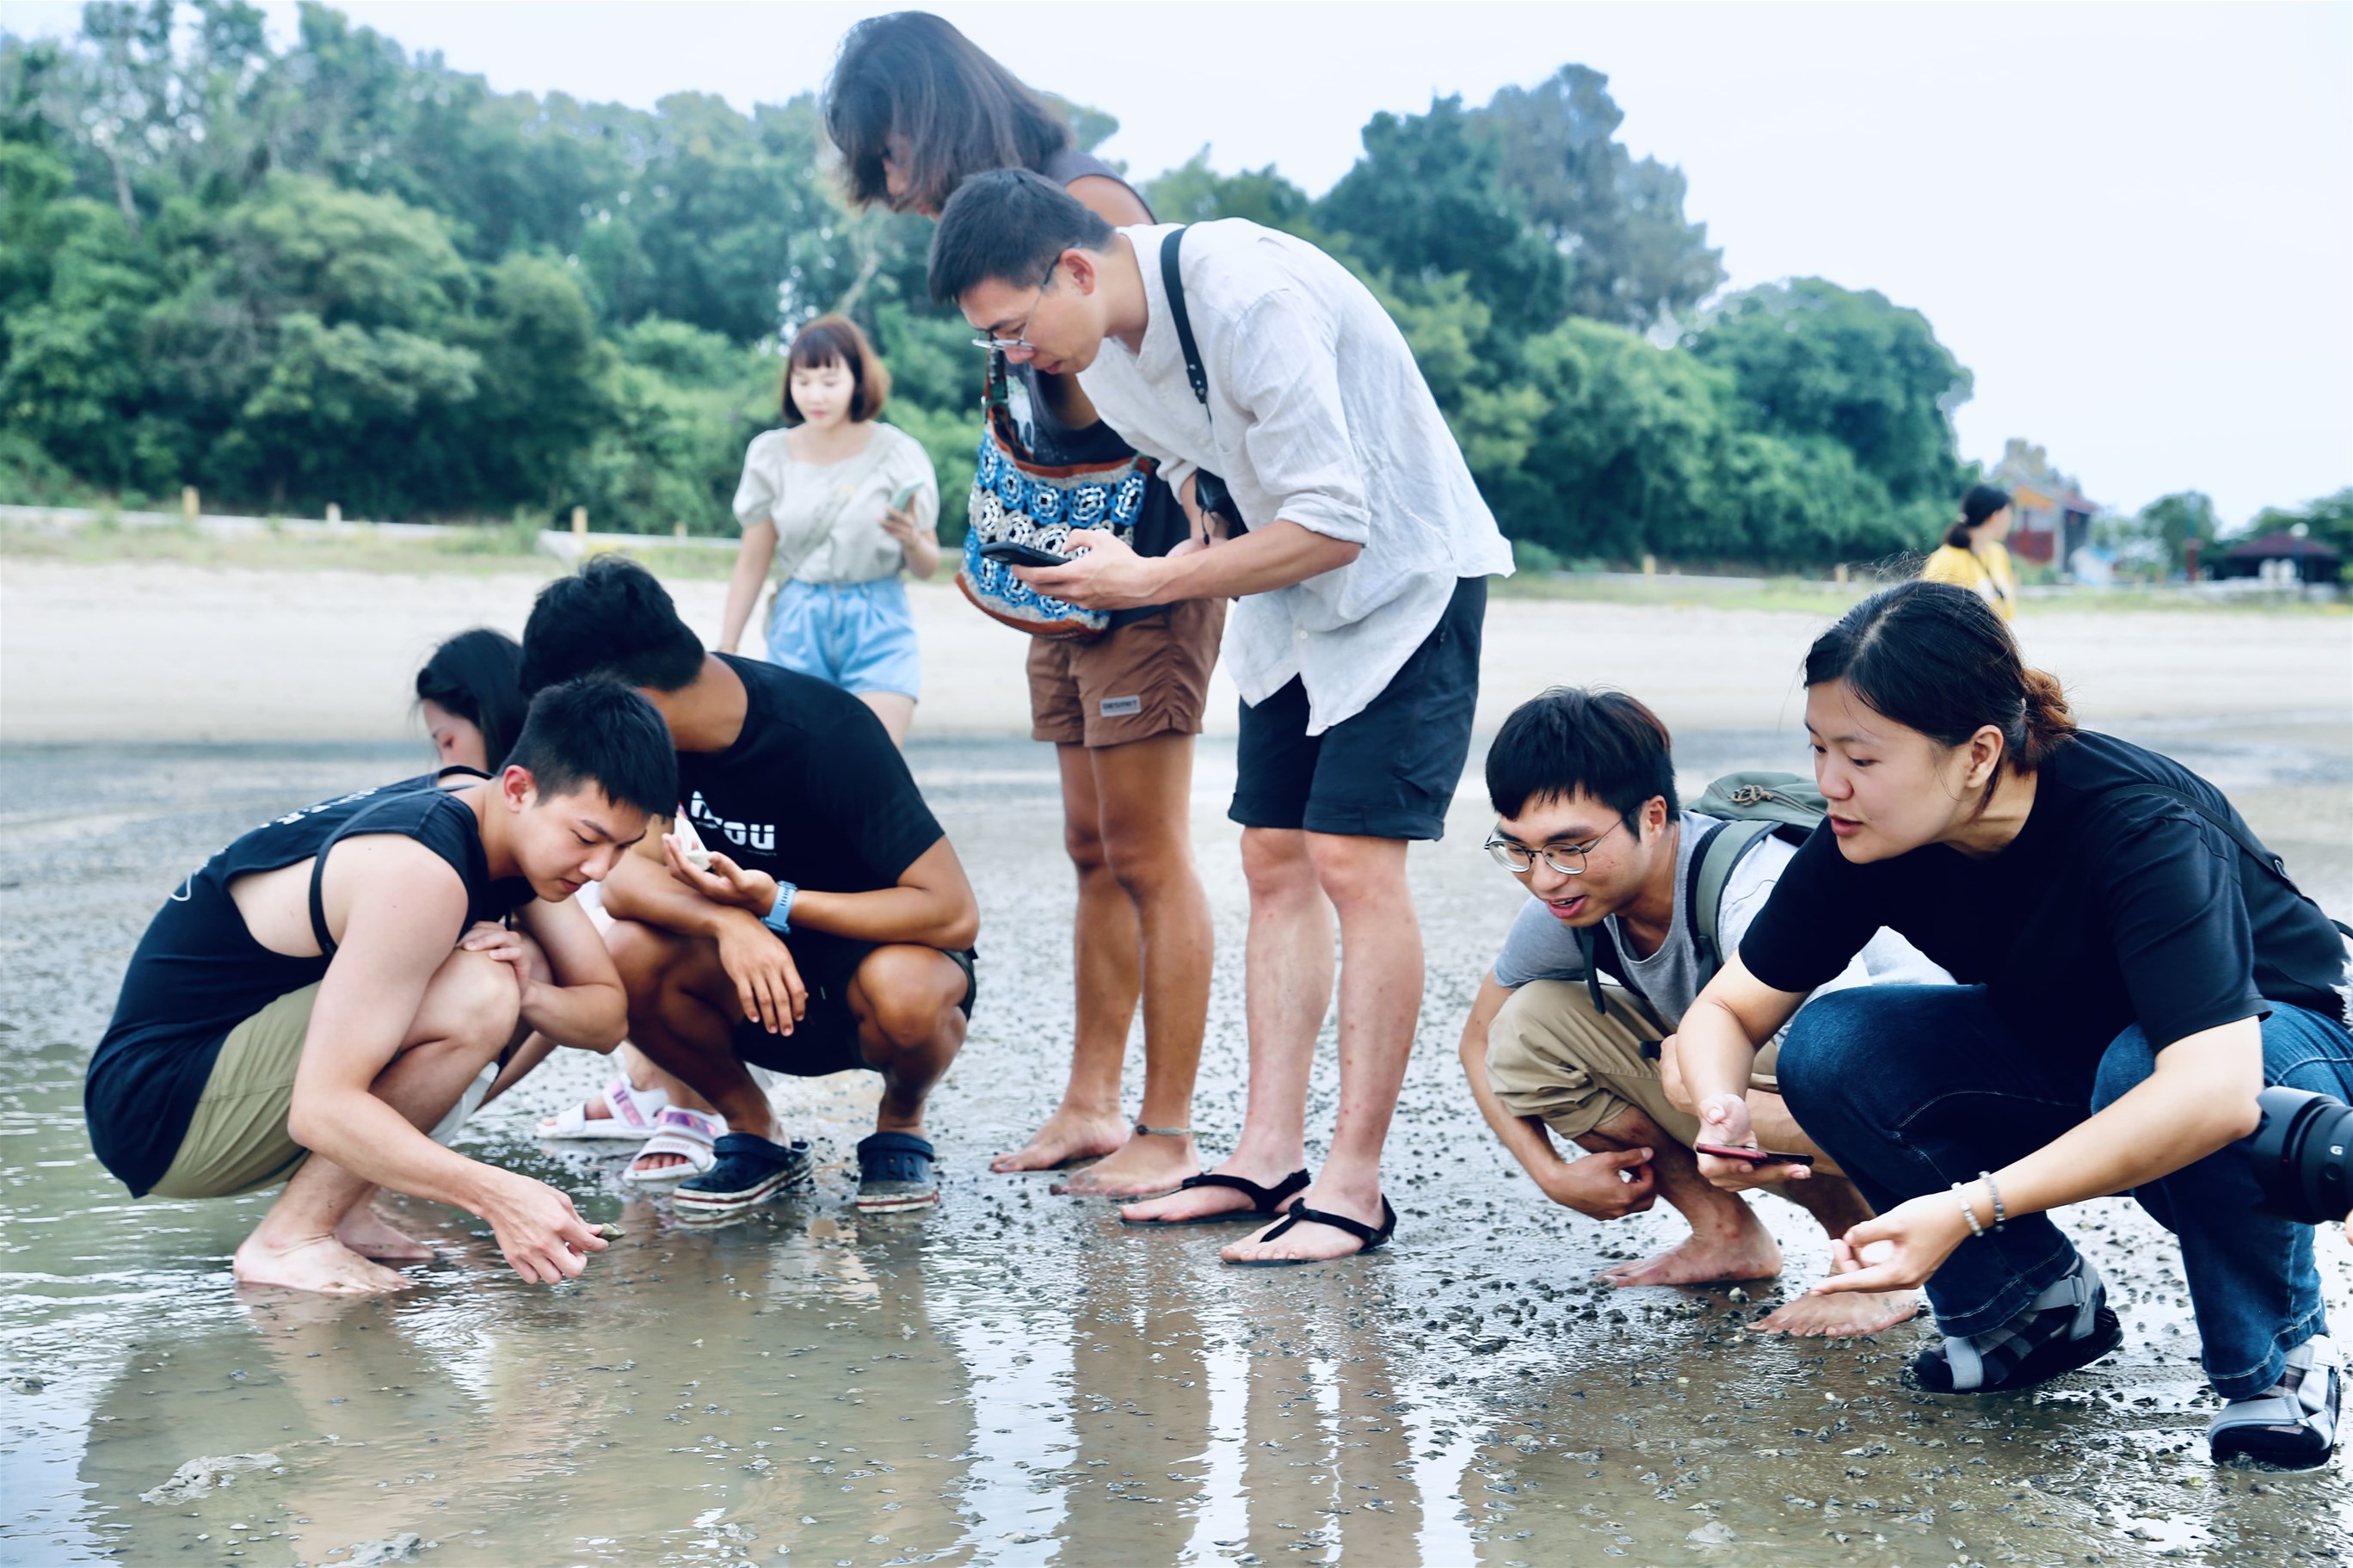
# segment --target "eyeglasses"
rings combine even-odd
[[[977,336],[971,340],[973,346],[998,352],[1038,352],[1037,345],[1027,342],[1027,336],[1059,264],[1059,258],[1050,267],[1039,288],[1039,298],[1019,329],[1019,335],[1009,339],[988,335]]]
[[[1566,876],[1582,876],[1588,869],[1588,856],[1603,839],[1626,823],[1621,819],[1602,834],[1581,845],[1547,845],[1538,851],[1493,835],[1483,846],[1496,862],[1517,875],[1530,872],[1538,858],[1554,871]]]

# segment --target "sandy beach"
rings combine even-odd
[[[135,560],[98,565],[12,559],[0,567],[0,733],[17,742],[96,741],[390,740],[419,734],[409,711],[412,673],[439,637],[477,624],[519,634],[544,570],[483,575],[220,568]],[[1796,664],[1824,616],[1807,613],[1495,597],[1488,609],[1479,728],[1489,731],[1516,702],[1552,683],[1609,683],[1639,693],[1677,730],[1791,730],[1798,724]],[[2109,723],[2225,714],[2353,715],[2353,622],[2342,617],[2169,610],[2147,613],[2032,607],[2019,623],[2029,658],[2063,677],[2086,721]],[[926,672],[918,734],[1006,738],[1028,733],[1024,637],[985,619],[945,581],[912,585]],[[715,639],[723,613],[723,584],[686,580],[670,585],[689,623]],[[1208,721],[1212,735],[1233,731],[1236,694],[1220,670]]]

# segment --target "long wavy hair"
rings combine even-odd
[[[1050,105],[942,17],[912,10],[869,18],[849,28],[823,94],[823,112],[829,136],[842,155],[848,195],[858,206],[881,205],[894,210],[939,212],[962,181],[970,174],[1005,167],[1041,171],[1048,160],[1071,143],[1070,129]],[[910,186],[895,197],[889,191],[883,162],[887,141],[894,131],[907,139]]]

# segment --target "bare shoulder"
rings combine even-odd
[[[468,906],[467,888],[457,868],[424,844],[401,833],[355,834],[332,846],[322,883],[332,920],[339,900],[348,907],[360,903],[374,904],[389,900],[434,916],[452,910],[461,921]]]

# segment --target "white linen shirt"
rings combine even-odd
[[[1299,677],[1308,694],[1310,736],[1365,710],[1438,624],[1461,577],[1510,574],[1513,558],[1398,329],[1360,280],[1313,245],[1244,219],[1190,225],[1179,258],[1190,321],[1208,384],[1208,410],[1194,396],[1167,305],[1158,257],[1168,226],[1136,226],[1117,231],[1134,247],[1148,306],[1140,353],[1110,337],[1079,381],[1103,419],[1137,450],[1155,458],[1172,488],[1201,468],[1220,475],[1250,528],[1282,521],[1364,546],[1353,563],[1290,587],[1241,596],[1228,617],[1221,653],[1244,700],[1255,706]]]

